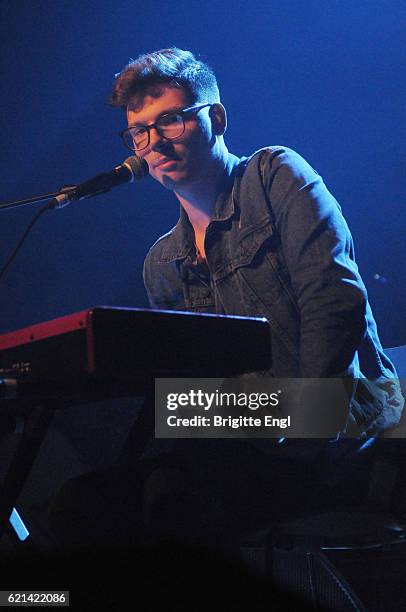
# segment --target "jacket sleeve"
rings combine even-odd
[[[300,314],[300,364],[302,377],[323,377],[352,375],[357,350],[366,331],[366,316],[367,294],[355,263],[352,237],[337,202],[327,189],[322,179],[301,156],[289,149],[281,149],[274,151],[268,150],[261,160],[262,179],[272,208],[276,230],[279,234],[283,253]]]

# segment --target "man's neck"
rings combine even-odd
[[[232,172],[240,159],[226,150],[224,154],[221,158],[213,161],[213,165],[209,172],[198,181],[196,181],[183,190],[175,191],[175,194],[183,207],[195,231],[195,234],[203,234],[208,226],[213,215],[216,201],[219,195],[223,191]]]

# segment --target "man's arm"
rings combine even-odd
[[[268,151],[262,158],[261,163],[264,185],[269,197],[293,289],[300,312],[300,351],[301,375],[305,377],[324,377],[350,375],[352,371],[351,365],[366,329],[366,314],[367,294],[355,263],[352,237],[335,199],[328,191],[321,178],[302,157],[287,148],[276,152]]]

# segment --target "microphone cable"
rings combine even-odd
[[[51,207],[49,202],[44,206],[39,209],[31,220],[27,227],[3,266],[0,270],[0,281],[6,272],[18,253],[28,235],[35,224],[42,214],[46,211],[53,208]]]
[[[41,198],[43,199],[48,198],[47,203],[38,210],[33,217],[15,246],[2,268],[0,268],[0,281],[15,258],[28,235],[38,220],[45,211],[55,209],[55,196],[63,194],[64,192],[68,192],[76,187],[76,185],[63,185],[57,193],[53,193]],[[7,204],[3,208],[7,208]],[[0,206],[0,209],[4,206]]]

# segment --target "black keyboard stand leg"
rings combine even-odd
[[[13,457],[2,484],[0,502],[0,538],[8,528],[9,520],[12,511],[21,493],[49,427],[55,410],[55,401],[44,401],[31,408],[23,407],[24,426],[21,440]],[[16,406],[16,410],[20,408]]]

